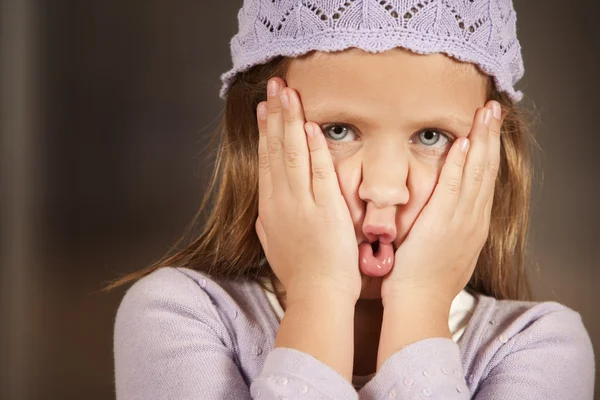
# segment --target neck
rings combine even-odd
[[[355,306],[354,341],[355,345],[353,374],[363,376],[376,372],[377,358],[383,315],[383,306],[381,299],[369,300],[359,299]]]

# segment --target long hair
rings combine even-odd
[[[291,58],[277,57],[269,62],[255,67],[239,75],[229,90],[223,117],[210,145],[217,151],[212,177],[200,208],[183,235],[171,250],[160,259],[145,268],[116,279],[102,290],[108,290],[133,282],[162,267],[184,267],[202,272],[214,278],[225,279],[245,278],[261,284],[264,278],[273,279],[274,275],[266,260],[255,230],[255,222],[258,216],[258,129],[255,110],[259,102],[266,100],[266,83],[274,75],[285,79]],[[501,132],[501,161],[494,196],[489,237],[481,252],[476,268],[467,288],[498,299],[531,299],[531,291],[526,272],[526,252],[532,170],[531,151],[534,142],[523,111],[515,106],[507,95],[497,91],[490,77],[488,87],[488,98],[499,101],[506,115]],[[201,233],[182,249],[178,249],[195,227],[202,225]]]

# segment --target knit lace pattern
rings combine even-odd
[[[221,98],[226,99],[228,89],[238,74],[278,56],[296,57],[314,50],[328,52],[339,51],[354,47],[373,53],[383,52],[399,46],[419,54],[443,53],[463,62],[474,63],[485,73],[493,77],[498,90],[507,93],[514,102],[520,101],[524,94],[513,87],[523,76],[524,70],[521,47],[516,35],[516,14],[511,0],[245,0],[238,14],[239,32],[230,40],[233,68],[221,75],[222,87],[220,93]]]

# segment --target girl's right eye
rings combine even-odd
[[[323,132],[327,138],[335,142],[346,142],[353,141],[357,139],[357,135],[352,128],[346,125],[336,124],[332,124],[330,125],[325,125],[321,127]]]

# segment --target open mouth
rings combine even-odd
[[[374,257],[375,255],[376,257],[378,253],[380,248],[380,244],[378,240],[375,240],[377,241],[371,243],[371,247],[373,252]]]
[[[392,269],[394,261],[394,254],[393,245],[389,243],[382,243],[377,240],[371,243],[363,242],[359,245],[359,264],[361,271],[364,275],[375,277],[380,277],[387,274]]]

